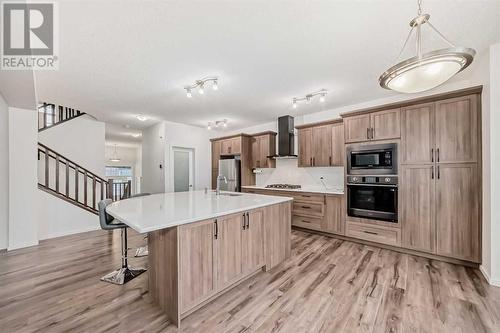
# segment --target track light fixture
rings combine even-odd
[[[214,128],[219,128],[221,127],[226,128],[228,124],[227,118],[223,120],[219,120],[212,122],[208,122],[207,129],[210,130]]]
[[[294,97],[292,100],[292,105],[293,109],[298,107],[298,102],[305,101],[306,104],[311,104],[314,97],[316,96],[320,96],[318,100],[322,103],[325,102],[328,91],[325,89],[321,89],[321,90],[311,93],[308,94],[303,97]]]
[[[219,89],[218,88],[218,78],[216,77],[208,77],[197,80],[196,80],[194,84],[183,87],[186,91],[186,96],[189,98],[193,97],[192,96],[192,90],[194,89],[198,89],[198,93],[200,94],[204,94],[205,92],[205,84],[208,82],[212,84],[212,88],[214,91]]]

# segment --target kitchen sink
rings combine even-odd
[[[231,197],[238,196],[242,196],[242,194],[232,193],[220,193],[221,196],[233,196]]]

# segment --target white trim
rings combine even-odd
[[[174,191],[175,174],[174,171],[174,151],[180,151],[187,152],[189,155],[189,191],[193,191],[195,188],[195,155],[196,149],[193,147],[184,147],[178,146],[172,145],[174,146],[170,146],[170,166],[171,166],[169,171],[170,175],[170,191]]]
[[[40,238],[40,240],[44,240],[61,237],[77,234],[82,233],[99,230],[101,226],[98,225],[94,226],[88,226],[90,227],[76,229],[63,232],[57,232],[51,233],[42,238]]]
[[[483,265],[480,265],[479,269],[489,284],[496,287],[500,287],[500,280],[495,279],[491,279],[490,275],[489,274],[486,270]]]
[[[8,246],[7,251],[10,251],[25,248],[39,245],[39,242],[37,241],[35,242],[30,242],[18,243],[14,246]]]

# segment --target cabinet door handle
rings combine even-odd
[[[362,231],[365,233],[373,235],[378,235],[378,233],[369,231]]]
[[[243,223],[242,227],[244,231],[246,228],[246,215],[247,214],[243,213]]]
[[[313,164],[313,159],[311,156],[310,161],[310,166],[314,165]]]
[[[440,162],[440,150],[441,149],[437,148],[437,162]]]
[[[247,223],[246,227],[248,230],[250,226],[249,223],[249,214],[250,213],[246,212],[246,222],[247,220],[246,224]]]
[[[376,129],[372,128],[372,132],[371,139],[374,139],[374,136],[375,130]]]
[[[332,156],[329,156],[329,164],[331,167],[332,163]]]
[[[440,179],[440,167],[438,164],[437,169],[437,179]]]
[[[300,206],[304,209],[311,209],[311,207],[309,206]]]
[[[434,148],[432,148],[431,151],[431,162],[434,162]]]
[[[367,136],[366,134],[368,140],[369,138],[370,140],[370,128],[367,128]]]
[[[214,235],[215,239],[218,239],[218,223],[217,218],[214,222],[215,226],[215,233]]]
[[[434,166],[432,166],[431,169],[431,179],[434,179]]]
[[[315,157],[313,157],[312,160],[312,164],[314,167],[315,163]]]

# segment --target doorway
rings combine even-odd
[[[178,192],[191,191],[194,189],[194,149],[190,148],[172,147],[173,169],[173,178],[174,192]]]

